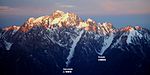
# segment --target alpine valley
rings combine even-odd
[[[43,16],[36,18],[29,18],[23,25],[17,26],[11,26],[0,29],[0,75],[60,75],[68,73],[74,75],[150,75],[150,30],[143,28],[140,26],[134,26],[136,27],[128,26],[117,29],[110,23],[107,22],[103,23],[97,23],[91,19],[83,20],[77,15],[73,13],[69,12],[66,13],[62,11],[58,10],[47,16]],[[64,71],[64,68],[71,68],[73,71]],[[99,61],[100,57],[104,57],[105,61]]]

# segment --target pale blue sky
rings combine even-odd
[[[150,0],[0,0],[0,26],[5,25],[13,23],[14,24],[20,24],[24,21],[29,17],[31,16],[36,17],[43,15],[48,15],[52,13],[54,11],[58,9],[67,12],[73,12],[79,15],[80,16],[97,16],[101,17],[102,16],[105,18],[104,16],[111,16],[109,17],[116,16],[126,16],[126,15],[130,17],[129,15],[143,15],[142,17],[143,23],[139,23],[142,24],[144,24],[145,20],[143,20],[143,19],[147,19],[148,16],[143,16],[145,15],[149,15],[150,13]],[[147,20],[146,23],[148,23],[150,24]],[[138,21],[140,19],[137,19],[137,20]],[[115,21],[117,18],[115,19],[114,17]],[[135,18],[134,21],[136,20]],[[141,17],[137,17],[139,18]],[[103,18],[102,20],[104,20]],[[106,20],[107,22],[107,19]],[[131,20],[132,22],[132,19]],[[19,21],[21,22],[18,22]]]

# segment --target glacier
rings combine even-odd
[[[104,44],[101,49],[101,52],[97,54],[102,55],[105,51],[109,46],[110,46],[112,42],[114,37],[113,33],[111,33],[109,37],[104,39]]]
[[[76,37],[77,38],[73,40],[73,43],[71,48],[70,49],[70,50],[69,54],[67,58],[68,62],[67,60],[66,65],[67,68],[70,63],[70,61],[73,56],[75,48],[81,37],[84,31],[82,30],[79,35],[80,36]]]

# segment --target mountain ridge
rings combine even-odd
[[[79,74],[88,75],[97,75],[101,74],[106,75],[141,75],[146,74],[149,70],[150,66],[149,65],[150,57],[149,52],[150,54],[150,30],[146,29],[139,26],[131,27],[133,26],[128,26],[118,29],[114,27],[111,23],[97,23],[90,18],[85,21],[83,20],[73,13],[65,13],[61,11],[55,11],[49,16],[44,16],[37,18],[29,18],[23,25],[19,26],[12,26],[4,28],[0,31],[0,64],[2,71],[2,73],[0,69],[0,74],[13,75],[51,75],[62,75],[63,68],[73,68],[73,75]],[[105,57],[106,61],[98,61],[100,56]]]
[[[51,29],[57,26],[60,27],[76,26],[78,28],[84,29],[88,31],[101,32],[105,35],[110,32],[113,31],[118,31],[116,30],[125,31],[129,31],[131,29],[141,30],[143,28],[139,26],[132,27],[132,26],[121,27],[123,28],[118,29],[114,28],[112,24],[108,22],[100,23],[95,23],[97,22],[89,18],[85,21],[83,20],[77,15],[73,13],[68,13],[68,12],[66,13],[62,11],[58,10],[57,10],[55,11],[51,14],[48,16],[49,15],[45,16],[41,16],[36,18],[32,17],[28,19],[27,20],[23,25],[19,26],[10,26],[2,28],[2,30],[7,30],[5,31],[14,30],[18,30],[23,32],[27,32],[32,29],[32,28],[37,26],[41,26],[47,29]]]

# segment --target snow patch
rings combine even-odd
[[[12,43],[5,41],[4,41],[6,49],[6,50],[10,50],[11,47],[13,43]]]
[[[111,32],[110,36],[104,39],[104,44],[101,49],[101,52],[97,54],[102,55],[105,51],[111,44],[113,40],[114,36],[113,32],[112,34]]]
[[[71,46],[69,54],[67,58],[68,61],[66,61],[66,66],[67,68],[70,63],[70,61],[73,56],[75,48],[81,37],[84,31],[82,30],[79,35],[79,36],[74,39],[73,42],[72,46]]]
[[[135,30],[131,30],[133,31],[130,31],[128,36],[127,41],[126,39],[127,44],[132,43],[131,39],[136,36],[137,36],[141,39],[143,37],[142,34],[141,34],[137,31]]]
[[[57,44],[62,47],[66,47],[68,45],[66,44],[64,45],[54,40],[54,38],[51,38],[51,37],[47,35],[47,36],[53,43]]]
[[[51,22],[52,26],[54,24],[60,23],[59,22],[61,18],[56,18]]]
[[[13,30],[12,35],[13,35],[19,30]]]

